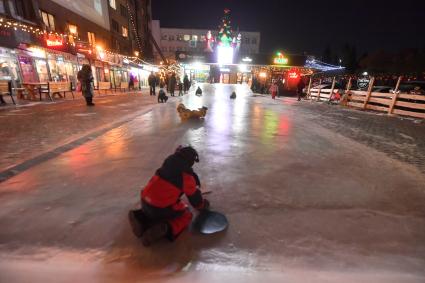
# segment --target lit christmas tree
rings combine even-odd
[[[221,25],[219,27],[218,41],[220,45],[225,46],[231,46],[233,40],[232,35],[231,25],[230,16],[230,10],[225,8],[224,13],[224,14]]]

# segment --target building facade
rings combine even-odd
[[[150,42],[151,22],[151,5],[150,0],[108,0],[109,4],[109,13],[111,42],[111,48],[120,53],[136,55],[151,59],[152,57],[152,46]]]
[[[180,51],[198,53],[204,52],[207,47],[207,35],[210,30],[213,38],[218,35],[218,30],[196,29],[165,28],[160,26],[160,21],[156,20],[152,20],[152,30],[153,36],[158,44],[164,56],[168,59],[175,59],[176,53]],[[258,54],[260,51],[260,44],[261,36],[260,32],[240,31],[241,37],[240,54],[247,56],[254,54]],[[155,58],[159,60],[159,52],[154,49]]]
[[[113,86],[118,87],[122,81],[128,81],[131,74],[144,81],[144,77],[149,73],[135,56],[148,60],[152,55],[151,45],[148,41],[150,29],[150,0],[72,0],[0,0],[0,63],[1,69],[0,80],[10,80],[17,84],[25,82],[69,81],[77,85],[76,74],[83,64],[90,64],[95,75],[95,83],[102,81],[110,81]],[[133,60],[125,59],[132,56]]]

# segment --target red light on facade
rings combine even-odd
[[[290,72],[288,75],[290,79],[297,79],[299,76],[299,74],[295,72]]]
[[[48,34],[46,37],[46,45],[49,47],[54,47],[63,46],[64,43],[63,38],[54,35]]]
[[[63,41],[59,40],[46,40],[46,42],[47,46],[52,47],[57,46],[61,46],[63,45]]]

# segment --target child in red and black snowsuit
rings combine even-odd
[[[189,210],[187,205],[181,201],[181,196],[186,195],[191,205],[198,210],[208,209],[210,203],[205,199],[203,199],[200,189],[201,184],[197,175],[192,168],[195,162],[199,162],[198,152],[190,146],[184,147],[179,146],[175,153],[166,158],[161,168],[159,168],[141,193],[142,209],[129,211],[129,220],[134,233],[137,237],[141,237],[144,245],[148,246],[158,239],[165,237],[172,241],[178,237],[191,222],[192,214]]]

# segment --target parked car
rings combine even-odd
[[[406,83],[400,84],[400,85],[398,89],[398,93],[416,94],[420,94],[424,95],[425,93],[425,81],[411,81]],[[390,91],[390,92],[394,93],[394,89],[393,87]]]
[[[390,86],[374,86],[373,88],[373,92],[384,93],[390,93],[390,91],[394,88]]]
[[[332,87],[332,83],[324,83],[326,84],[317,85],[310,88],[313,89],[317,89],[328,90],[330,91]],[[341,95],[344,91],[344,89],[341,84],[337,83],[335,83],[334,90],[338,90],[338,91]],[[307,93],[308,89],[308,85],[304,90],[303,92]]]

